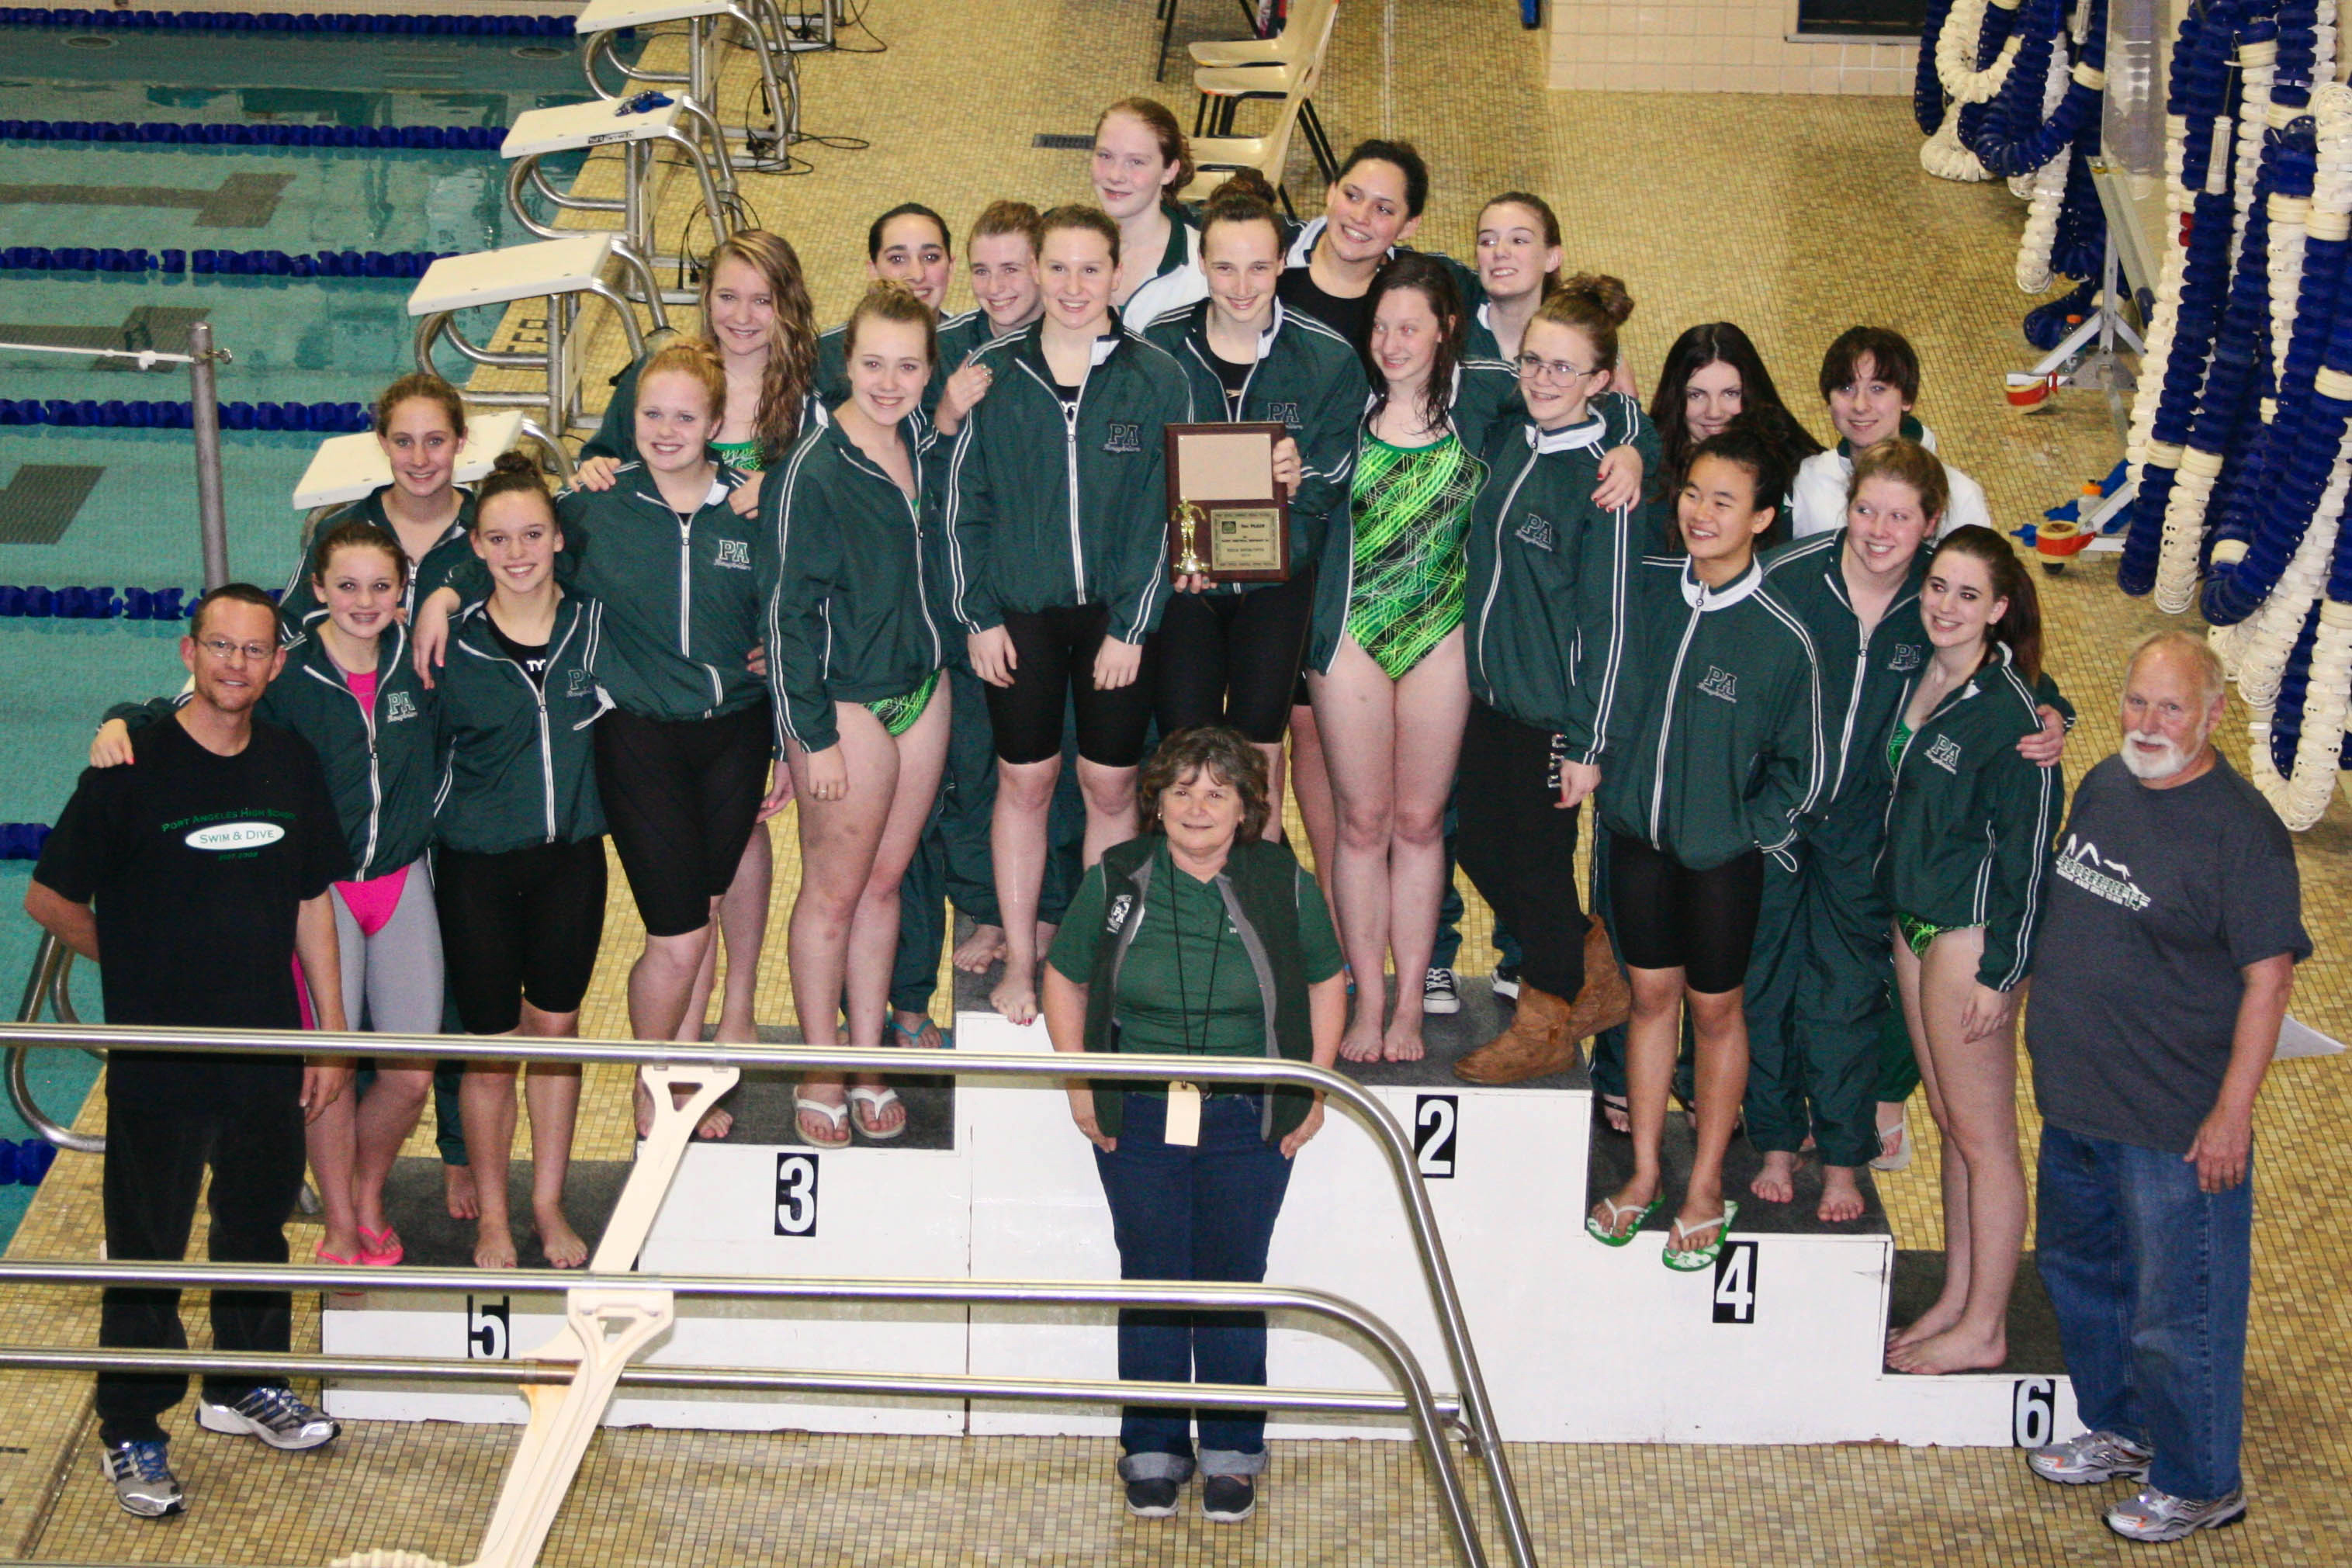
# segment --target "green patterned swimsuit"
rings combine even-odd
[[[763,469],[762,449],[760,441],[754,439],[741,442],[710,442],[708,449],[719,462],[740,472],[756,473]]]
[[[1898,911],[1895,920],[1906,944],[1916,957],[1924,958],[1935,937],[1951,927],[1939,926]],[[1887,753],[1891,771],[1898,768],[1903,753],[1914,733],[1914,729],[1899,717],[1888,741]]]
[[[1451,433],[1437,444],[1415,448],[1396,447],[1367,434],[1362,440],[1351,488],[1353,567],[1345,614],[1345,632],[1377,662],[1392,681],[1401,678],[1464,619],[1465,577],[1465,538],[1483,466]]]

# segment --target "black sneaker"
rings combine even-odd
[[[1460,1011],[1460,1002],[1454,972],[1452,968],[1431,967],[1425,972],[1423,991],[1423,1009],[1426,1015],[1454,1015]]]
[[[1520,981],[1518,970],[1515,967],[1498,964],[1493,974],[1491,982],[1493,993],[1499,998],[1515,1000],[1520,993]]]
[[[1256,1506],[1254,1479],[1246,1476],[1216,1475],[1206,1478],[1202,1489],[1202,1506],[1203,1517],[1212,1522],[1234,1523],[1247,1520],[1254,1512]]]
[[[1140,1479],[1130,1479],[1125,1482],[1125,1500],[1128,1511],[1138,1518],[1156,1519],[1171,1517],[1177,1511],[1180,1483],[1172,1479],[1154,1478]]]

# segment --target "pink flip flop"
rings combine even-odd
[[[388,1226],[373,1231],[362,1226],[359,1231],[361,1245],[358,1260],[362,1266],[387,1267],[399,1264],[404,1258],[404,1248],[394,1228]]]

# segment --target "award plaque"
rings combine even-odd
[[[1217,582],[1281,582],[1290,576],[1291,556],[1287,496],[1273,475],[1273,449],[1288,434],[1282,423],[1171,423],[1165,429],[1171,570],[1179,575],[1202,574]]]

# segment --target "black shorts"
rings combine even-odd
[[[1163,737],[1202,725],[1227,724],[1258,745],[1278,745],[1286,730],[1297,686],[1314,603],[1314,575],[1311,565],[1287,581],[1231,594],[1171,593],[1154,645],[1157,717]]]
[[[593,972],[603,929],[607,882],[604,840],[598,836],[575,842],[536,845],[489,855],[439,849],[434,859],[435,890],[443,940],[446,989],[467,1033],[501,1035],[518,1027],[522,999],[543,1012],[560,1014],[578,1011]]]
[[[1066,701],[1075,709],[1078,756],[1103,768],[1130,768],[1140,764],[1153,712],[1153,656],[1148,640],[1136,681],[1109,692],[1095,687],[1093,664],[1108,630],[1108,605],[1057,606],[1035,612],[1005,611],[1003,624],[1013,643],[1016,661],[1011,686],[986,685],[985,692],[998,759],[1014,765],[1042,762],[1061,756]]]
[[[710,924],[710,900],[724,894],[732,881],[766,791],[773,744],[768,706],[765,701],[718,717],[673,721],[649,719],[615,709],[604,713],[594,727],[596,777],[608,826],[647,933],[655,936],[685,936]]]
[[[1755,849],[1706,872],[1689,870],[1641,839],[1612,833],[1610,841],[1609,883],[1618,949],[1628,968],[1685,970],[1685,986],[1699,994],[1721,994],[1744,986],[1758,923],[1763,883],[1763,854]]]

